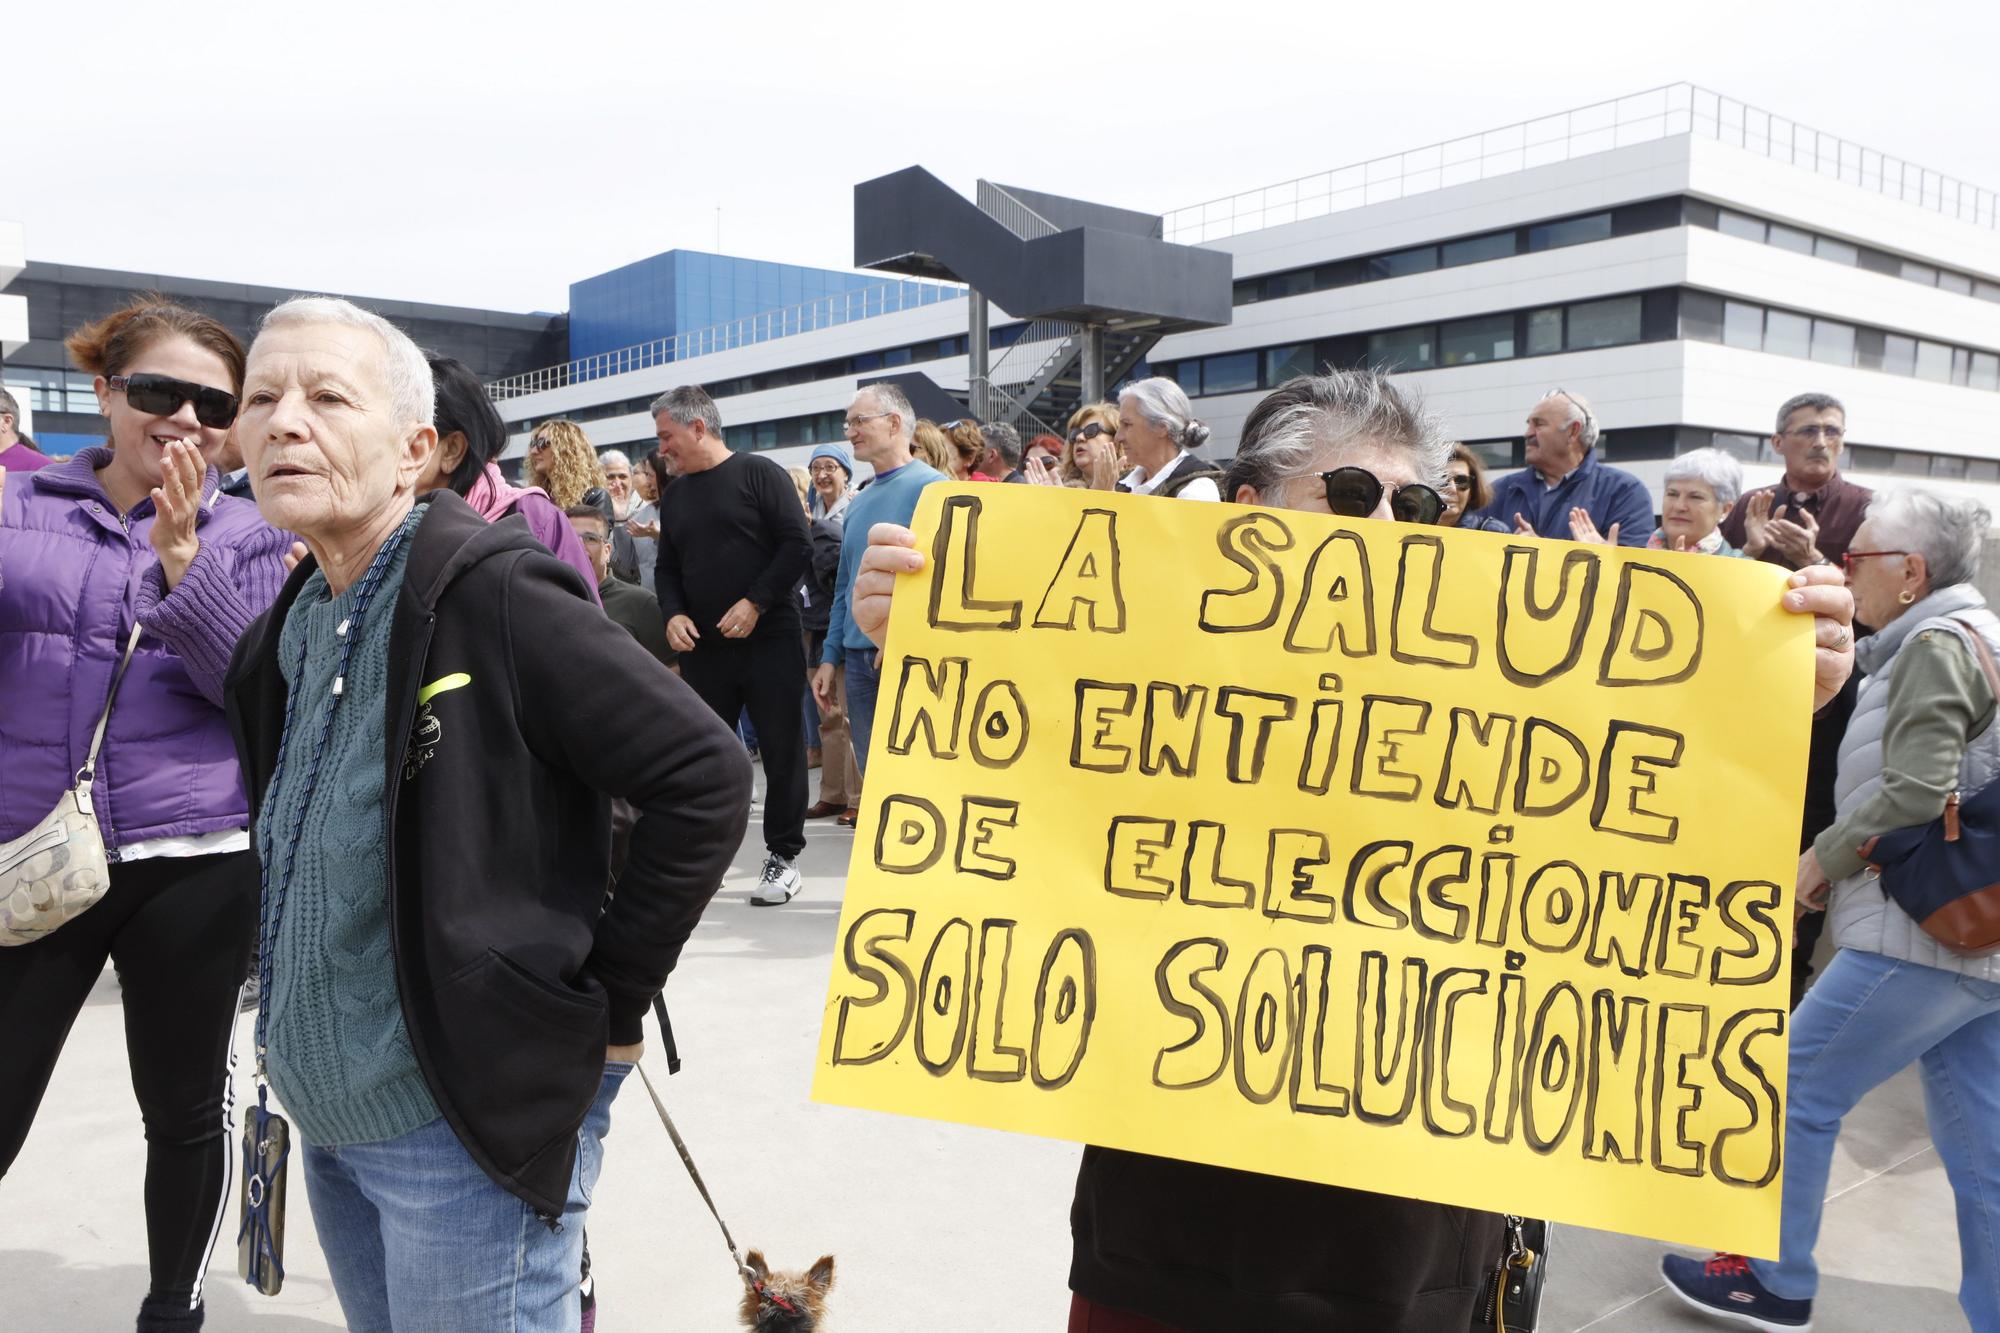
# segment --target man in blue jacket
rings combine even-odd
[[[894,385],[878,383],[859,388],[846,414],[845,431],[857,458],[874,468],[873,482],[856,494],[845,515],[841,555],[822,659],[812,678],[812,687],[822,709],[843,708],[849,719],[856,762],[864,777],[880,678],[877,649],[856,627],[850,608],[854,582],[871,526],[880,523],[908,526],[922,488],[950,478],[912,456],[916,418],[908,398]]]
[[[1654,529],[1654,507],[1648,490],[1636,476],[1602,463],[1594,452],[1601,430],[1585,399],[1557,387],[1539,401],[1526,420],[1526,467],[1496,483],[1493,501],[1477,515],[1510,523],[1518,534],[1571,539],[1571,509],[1585,509],[1598,530],[1616,545],[1645,547]]]

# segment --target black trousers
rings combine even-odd
[[[767,781],[763,827],[767,849],[789,859],[797,856],[805,847],[804,818],[807,802],[807,773],[799,689],[806,667],[798,621],[788,624],[762,624],[750,639],[724,640],[717,630],[705,630],[692,652],[682,654],[680,661],[684,681],[733,729],[741,712],[747,709],[758,740]]]
[[[256,939],[260,880],[253,851],[184,858],[156,858],[112,865],[109,890],[99,903],[54,933],[30,944],[0,949],[0,1178],[10,1169],[29,1132],[67,1036],[109,957],[120,977],[130,1071],[148,1145],[144,1192],[151,1286],[141,1317],[190,1311],[199,1303],[202,1276],[222,1227],[232,1160],[230,1137],[232,1039],[240,990]]]

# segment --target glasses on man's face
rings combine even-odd
[[[1839,444],[1844,438],[1844,427],[1819,424],[1815,424],[1789,429],[1783,433],[1802,439],[1815,442],[1823,440],[1828,444]]]
[[[1594,419],[1588,407],[1580,400],[1564,388],[1554,387],[1544,397],[1561,397],[1572,405],[1582,414],[1584,432],[1587,436],[1592,431]]]
[[[1115,433],[1114,429],[1106,426],[1101,423],[1090,423],[1078,429],[1070,435],[1069,440],[1072,445],[1082,442],[1095,439],[1103,435],[1110,435]]]
[[[128,405],[138,411],[161,417],[174,415],[184,403],[193,402],[197,422],[214,430],[232,425],[238,411],[238,398],[226,391],[159,374],[141,373],[132,375],[118,375],[109,377],[108,388],[125,392]]]
[[[1383,482],[1367,469],[1353,466],[1346,466],[1317,474],[1323,482],[1327,504],[1333,515],[1363,519],[1373,514],[1380,503],[1386,488]],[[1411,482],[1390,492],[1389,503],[1392,517],[1399,521],[1428,525],[1436,522],[1444,507],[1442,497],[1432,487]]]
[[[1450,483],[1454,489],[1460,492],[1471,492],[1473,484],[1472,477],[1467,473],[1457,473],[1450,476]]]
[[[1852,575],[1856,561],[1874,558],[1905,556],[1910,553],[1902,550],[1882,550],[1880,551],[1849,551],[1843,554],[1841,563],[1845,572]]]
[[[588,546],[600,546],[607,540],[606,536],[593,532],[578,530],[577,534],[581,542]]]
[[[858,432],[863,425],[869,421],[893,415],[886,411],[846,417],[844,421],[844,430],[850,433]]]

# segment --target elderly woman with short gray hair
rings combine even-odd
[[[1175,381],[1160,376],[1128,383],[1119,394],[1116,444],[1133,468],[1119,481],[1117,489],[1131,493],[1214,501],[1223,497],[1219,488],[1220,468],[1195,456],[1211,434],[1207,426],[1195,418],[1187,395]]]
[[[314,1225],[349,1328],[570,1333],[579,1326],[582,1227],[613,1095],[640,1050],[642,1020],[737,848],[746,821],[751,779],[732,732],[590,600],[587,584],[516,523],[491,524],[447,488],[417,496],[437,446],[432,370],[407,335],[377,316],[336,298],[298,298],[271,311],[249,353],[236,429],[264,518],[301,537],[310,552],[237,645],[223,691],[242,766],[264,886],[256,1069],[293,1117]],[[609,895],[610,797],[640,810],[615,896]]]
[[[1719,526],[1741,492],[1743,476],[1740,462],[1720,448],[1701,448],[1675,457],[1668,465],[1663,480],[1661,522],[1646,543],[1649,549],[1740,557],[1746,554],[1723,539]],[[1612,523],[1607,533],[1600,533],[1587,510],[1575,506],[1569,516],[1572,534],[1577,541],[1617,546],[1620,524]]]
[[[1800,857],[1796,889],[1802,910],[1831,901],[1828,929],[1839,951],[1794,1012],[1789,1047],[1789,1081],[1779,1257],[1774,1262],[1724,1254],[1704,1261],[1669,1255],[1662,1263],[1669,1283],[1689,1304],[1771,1328],[1807,1325],[1819,1278],[1813,1254],[1841,1120],[1864,1095],[1914,1062],[1921,1066],[1929,1128],[1957,1200],[1962,1263],[1960,1303],[1974,1330],[2000,1329],[2000,1155],[1993,1136],[2000,1121],[2000,955],[1963,956],[1925,933],[1869,872],[1860,849],[1880,834],[1930,823],[1941,815],[1952,792],[1975,792],[2000,774],[2000,729],[1992,726],[1997,704],[1980,652],[2000,653],[2000,623],[1973,583],[1992,516],[1978,502],[1912,488],[1877,493],[1844,558],[1858,621],[1882,627],[1856,647],[1856,661],[1865,674],[1839,753],[1835,820]]]

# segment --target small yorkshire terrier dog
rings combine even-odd
[[[745,1293],[740,1308],[741,1325],[758,1333],[815,1333],[823,1327],[826,1296],[833,1282],[834,1258],[830,1255],[819,1258],[805,1274],[771,1272],[760,1250],[749,1250],[745,1261],[753,1276],[744,1278]]]

